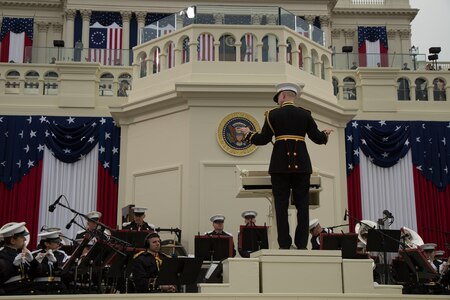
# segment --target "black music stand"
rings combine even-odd
[[[320,242],[321,250],[341,250],[342,258],[349,259],[353,259],[356,257],[356,253],[357,245],[358,235],[354,233],[342,234],[326,234],[322,233],[320,236],[321,244]]]
[[[240,228],[239,242],[242,250],[250,252],[254,252],[263,249],[269,249],[268,240],[267,226],[249,226],[241,225]]]
[[[222,236],[207,235],[203,236],[195,236],[195,257],[200,258],[204,260],[217,261],[221,261],[225,259],[233,256],[233,243],[232,241],[233,237],[229,236]]]
[[[172,285],[177,286],[178,290],[182,290],[179,288],[182,286],[196,284],[198,275],[202,266],[203,260],[198,258],[173,258],[165,260],[160,269],[158,275],[156,282],[156,286],[165,285]]]
[[[389,273],[387,257],[387,252],[397,252],[399,251],[401,231],[400,230],[378,229],[372,229],[372,228],[368,230],[367,246],[366,247],[367,251],[383,252],[383,257],[384,283],[388,285]]]

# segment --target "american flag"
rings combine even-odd
[[[88,60],[92,62],[98,62],[104,65],[122,65],[122,28],[118,24],[114,23],[108,26],[104,26],[97,22],[90,26],[89,49]]]
[[[111,225],[116,225],[117,198],[120,151],[120,130],[111,118],[81,117],[18,116],[0,116],[0,208],[2,212],[0,216],[0,225],[12,221],[25,220],[31,232],[32,241],[36,237],[39,220],[39,216],[45,214],[47,207],[39,205],[42,191],[47,187],[46,180],[42,175],[42,169],[47,163],[44,153],[48,151],[65,165],[74,165],[84,159],[94,149],[98,149],[98,161],[93,163],[94,172],[98,168],[97,209],[109,213],[104,222]]]
[[[17,63],[21,63],[26,62],[26,59],[30,59],[32,57],[25,57],[25,51],[26,47],[31,47],[33,39],[33,18],[16,18],[4,17],[2,23],[0,37],[1,47],[1,51],[0,62],[8,62],[12,61]]]
[[[292,65],[292,46],[290,41],[287,42],[286,55],[286,61],[287,63]]]
[[[241,48],[244,53],[243,61],[251,62],[255,60],[255,54],[254,56],[255,51],[254,42],[255,39],[253,35],[254,34],[248,33],[241,38],[241,44],[242,44]]]
[[[386,27],[384,26],[378,26],[368,27],[358,26],[358,39],[359,61],[359,66],[363,66],[374,67],[378,66],[387,67],[388,65],[388,43]]]
[[[160,71],[160,52],[161,54],[160,48],[156,48],[153,54],[153,72],[155,73],[159,73]]]
[[[166,49],[167,55],[167,68],[169,69],[174,67],[175,65],[175,51],[174,53],[175,48],[175,44],[172,42],[171,42]]]
[[[211,34],[207,33],[202,33],[198,38],[198,43],[197,50],[198,56],[198,61],[214,61],[215,59],[215,53],[214,38]]]
[[[189,42],[190,42],[189,38],[185,38],[183,41],[182,58],[182,63],[186,63],[189,62],[190,49],[189,48]]]
[[[445,236],[441,233],[450,231],[450,143],[448,147],[446,142],[450,140],[450,122],[414,121],[374,121],[356,120],[349,122],[345,130],[347,182],[349,214],[360,219],[376,220],[377,216],[383,209],[387,209],[396,215],[395,219],[397,228],[404,226],[417,230],[425,242],[437,243],[444,250]],[[439,231],[430,231],[425,228],[437,229]]]

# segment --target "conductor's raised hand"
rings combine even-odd
[[[335,131],[332,129],[324,129],[323,132],[328,136],[333,132]]]

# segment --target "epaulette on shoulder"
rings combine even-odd
[[[271,111],[276,109],[279,107],[274,107],[274,108],[267,110],[264,114],[265,117],[268,117],[268,115],[270,112]]]
[[[141,251],[137,253],[133,256],[133,259],[135,259],[147,251]]]

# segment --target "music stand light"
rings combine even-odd
[[[54,47],[57,47],[57,60],[61,60],[60,54],[60,50],[62,47],[63,49],[65,45],[64,40],[54,40],[53,43]]]
[[[351,46],[343,46],[342,48],[342,52],[348,54],[346,55],[347,57],[347,63],[348,69],[350,69],[349,62],[349,53],[353,52],[353,47]]]

